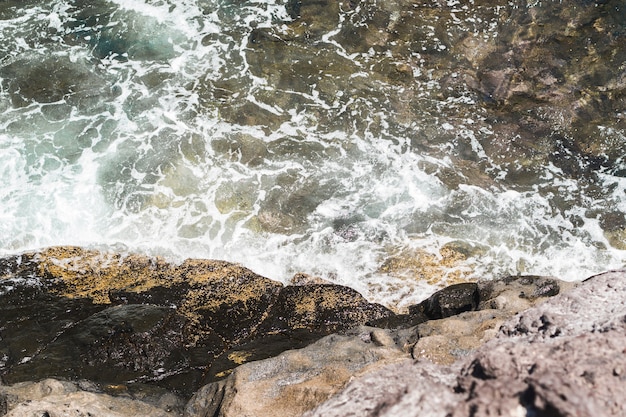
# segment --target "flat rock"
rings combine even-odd
[[[87,383],[74,383],[52,379],[46,379],[39,382],[28,382],[20,383],[10,386],[0,386],[0,414],[7,417],[44,416],[52,417],[67,416],[86,417],[90,416],[109,417],[135,416],[142,417],[174,417],[180,415],[181,404],[179,399],[169,394],[164,394],[158,398],[153,398],[151,403],[132,398],[128,395],[124,396],[114,396],[101,392],[80,388]],[[86,388],[94,388],[91,384]]]

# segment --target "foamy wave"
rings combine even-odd
[[[239,262],[267,276],[287,282],[295,273],[303,272],[358,289],[370,299],[400,307],[416,302],[446,283],[519,273],[553,275],[574,281],[601,270],[625,265],[624,252],[605,232],[594,210],[606,206],[605,196],[588,195],[576,181],[548,163],[533,174],[536,184],[506,183],[514,165],[491,160],[483,145],[497,139],[473,96],[462,91],[450,98],[437,97],[446,88],[418,52],[409,65],[372,50],[350,54],[336,39],[347,19],[312,43],[318,55],[302,48],[304,68],[324,70],[328,58],[354,71],[303,82],[296,72],[286,86],[260,63],[266,51],[254,49],[250,39],[254,29],[271,27],[277,37],[287,32],[290,19],[282,2],[115,1],[93,3],[85,11],[72,2],[57,1],[37,8],[17,8],[13,18],[0,21],[1,66],[0,117],[0,255],[51,245],[74,244],[141,252],[177,260],[189,257],[218,258]],[[44,90],[26,91],[28,70],[43,74],[49,66],[59,69],[57,95]],[[616,211],[626,212],[624,179],[600,172],[603,183],[614,188],[609,198]],[[409,86],[385,81],[370,69],[383,60],[414,82]],[[422,43],[441,52],[444,45],[431,34]]]

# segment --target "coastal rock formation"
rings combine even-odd
[[[188,260],[176,266],[157,258],[99,252],[73,247],[56,247],[0,260],[0,372],[0,415],[94,415],[115,417],[135,415],[200,417],[209,416],[398,416],[579,415],[622,415],[626,410],[618,398],[625,398],[626,332],[626,271],[602,274],[575,285],[549,277],[523,276],[451,285],[399,315],[366,300],[349,288],[327,284],[308,284],[286,287],[234,264],[216,261]]]
[[[415,369],[411,358],[431,361],[440,365],[457,365],[474,351],[496,335],[498,327],[516,313],[573,286],[553,278],[529,277],[510,277],[500,280],[452,285],[436,293],[418,305],[410,307],[410,314],[387,317],[371,324],[392,328],[387,329],[363,326],[338,334],[330,335],[303,349],[288,351],[269,359],[245,364],[235,369],[227,379],[212,383],[199,390],[186,408],[186,417],[217,416],[223,417],[234,416],[299,416],[316,406],[344,387],[348,382],[361,374],[365,380],[373,379],[382,385],[369,391],[368,395],[384,395],[382,402],[390,402],[386,396],[397,397],[407,390],[407,386],[417,384],[426,389],[440,386],[445,379],[451,387],[456,378],[443,366],[429,365],[428,371]],[[436,382],[424,377],[429,372],[435,372],[443,380]],[[436,408],[447,397],[437,396],[438,400],[427,402]],[[338,415],[351,415],[349,409],[343,408]],[[398,385],[389,386],[387,381],[396,381]]]
[[[346,287],[320,284],[290,287],[260,276],[245,268],[227,262],[198,260],[188,260],[176,266],[157,258],[107,253],[72,247],[57,247],[0,260],[0,372],[4,382],[9,384],[47,377],[90,380],[106,385],[151,383],[188,397],[203,384],[224,377],[235,367],[245,362],[274,356],[285,350],[302,347],[328,334],[394,315],[391,311],[380,305],[368,303],[361,295]]]
[[[626,412],[626,407],[621,399],[626,398],[626,354],[626,272],[620,271],[602,274],[589,279],[576,288],[561,294],[506,321],[501,327],[496,337],[482,346],[474,353],[450,366],[437,366],[427,360],[407,361],[391,365],[354,380],[340,393],[305,416],[410,416],[424,415],[445,417],[506,415],[511,416],[568,416],[587,415],[620,416]]]

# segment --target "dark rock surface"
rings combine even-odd
[[[168,264],[162,260],[134,255],[123,256],[71,247],[57,247],[0,260],[0,374],[4,383],[13,383],[49,377],[92,380],[105,386],[153,384],[169,389],[187,398],[203,384],[223,377],[234,367],[244,362],[274,356],[285,350],[302,347],[328,334],[393,315],[391,311],[379,305],[369,303],[353,290],[335,285],[313,285],[289,288],[231,263],[214,261],[188,260],[179,265]]]
[[[579,286],[527,310],[504,323],[496,337],[482,346],[474,353],[450,366],[436,366],[425,360],[393,364],[354,380],[341,392],[305,416],[309,417],[320,416],[470,416],[622,416],[626,411],[623,400],[626,396],[626,349],[626,270],[602,274],[589,279]]]
[[[479,299],[478,284],[474,283],[462,283],[449,286],[439,291],[429,298],[416,306],[409,307],[409,314],[413,315],[422,313],[429,319],[440,319],[459,314],[466,311],[472,311],[478,309]]]

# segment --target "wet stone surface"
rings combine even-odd
[[[166,388],[184,396],[190,396],[202,383],[218,379],[228,374],[233,367],[249,360],[267,358],[288,349],[302,347],[322,336],[394,314],[382,306],[369,303],[354,291],[340,286],[316,284],[297,287],[286,287],[236,265],[223,262],[189,260],[180,265],[170,265],[158,259],[130,255],[126,257],[64,246],[2,259],[0,263],[0,318],[0,373],[5,384],[54,376],[73,380],[86,379],[105,385],[132,385],[148,383]],[[240,356],[231,353],[244,350]]]

